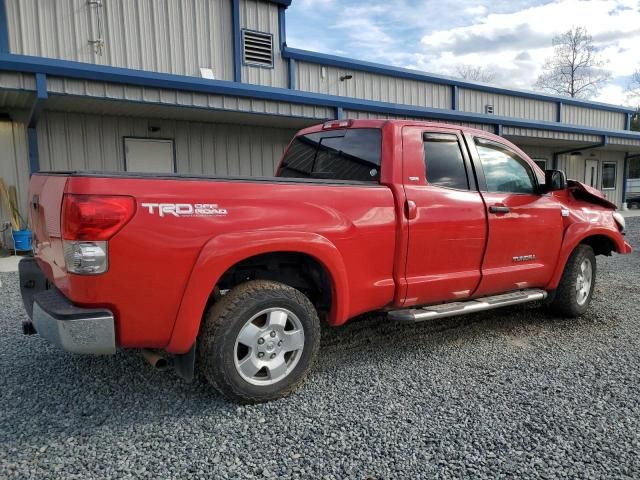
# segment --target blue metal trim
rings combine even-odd
[[[279,39],[281,51],[286,47],[286,22],[285,7],[280,6],[278,10],[278,19],[279,35]]]
[[[292,0],[267,0],[282,7],[286,8],[290,6],[292,2]]]
[[[559,101],[557,104],[556,121],[561,123],[562,122],[563,114],[563,102]]]
[[[36,97],[31,109],[27,124],[29,128],[35,128],[36,126],[44,106],[44,101],[48,98],[47,83],[46,75],[42,73],[35,73],[36,89]]]
[[[336,110],[336,118],[337,120],[341,120],[346,118],[344,113],[344,109],[341,107],[337,107]]]
[[[220,80],[213,80],[163,73],[153,72],[39,57],[24,56],[9,54],[0,54],[0,70],[16,71],[31,73],[43,73],[48,75],[131,85],[224,95],[334,108],[341,107],[348,110],[364,111],[385,114],[441,120],[509,126],[596,135],[607,135],[623,138],[640,139],[640,132],[604,129],[593,129],[588,127],[544,121],[536,121],[482,114],[383,102],[257,85],[252,85]]]
[[[288,88],[291,89],[295,90],[296,88],[296,68],[297,70],[296,60],[292,59],[288,59]]]
[[[232,12],[233,28],[233,43],[234,65],[234,73],[233,77],[235,82],[242,82],[242,50],[241,39],[240,16],[240,0],[233,0]]]
[[[0,0],[0,53],[9,53],[9,42],[8,23],[5,0]]]
[[[451,109],[455,111],[456,110],[458,110],[459,100],[459,87],[456,85],[452,85],[452,89],[451,93],[452,97],[451,100]]]
[[[29,127],[27,130],[27,135],[28,151],[30,174],[40,171],[39,155],[37,137],[37,131],[35,127]]]
[[[627,151],[625,154],[623,166],[623,171],[622,194],[622,203],[626,202],[627,191],[628,187],[627,184],[629,168],[629,154]]]
[[[449,77],[426,73],[414,70],[347,58],[286,47],[283,51],[283,57],[292,58],[297,60],[355,70],[365,71],[385,75],[447,85],[455,85],[462,88],[467,88],[487,92],[552,102],[561,101],[566,104],[574,105],[609,111],[627,113],[635,110],[625,107],[571,98],[559,97],[545,94],[519,90],[513,90]]]
[[[41,100],[46,100],[48,97],[47,83],[47,79],[46,74],[42,73],[36,73],[35,77],[37,98]]]

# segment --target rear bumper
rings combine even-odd
[[[113,354],[116,350],[114,315],[107,309],[89,309],[77,307],[58,290],[47,281],[46,277],[34,258],[22,259],[19,265],[21,294],[25,308],[38,334],[45,338],[51,343],[69,352],[84,354]]]

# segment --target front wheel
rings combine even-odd
[[[235,288],[219,300],[207,313],[199,339],[198,352],[199,365],[208,382],[228,398],[243,403],[256,403],[275,399],[288,395],[302,384],[319,348],[320,332],[319,320],[315,309],[307,297],[299,291],[281,283],[269,281],[250,281]]]
[[[596,259],[593,249],[587,245],[579,245],[572,253],[568,260],[560,282],[556,291],[555,297],[550,306],[553,312],[566,317],[576,317],[584,314],[590,304],[595,286],[596,272]]]

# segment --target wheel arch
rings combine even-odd
[[[613,252],[621,253],[625,253],[625,248],[624,241],[619,233],[604,227],[595,227],[592,225],[584,223],[577,223],[569,226],[565,232],[564,239],[559,253],[557,265],[552,278],[545,290],[554,290],[558,286],[568,260],[571,254],[578,245],[585,244],[593,247],[595,255],[609,255]]]
[[[182,353],[189,350],[195,341],[199,330],[200,324],[215,288],[226,274],[235,267],[260,256],[277,255],[297,255],[317,263],[327,275],[331,290],[331,303],[328,315],[328,324],[338,325],[347,320],[349,308],[349,288],[344,263],[337,247],[326,238],[318,234],[306,232],[291,232],[269,231],[267,232],[243,232],[221,235],[209,240],[202,249],[187,282],[169,342],[165,348],[172,353]]]

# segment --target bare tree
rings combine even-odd
[[[543,67],[543,72],[539,77],[535,85],[536,88],[557,94],[580,98],[590,98],[596,95],[602,86],[608,81],[611,76],[610,72],[605,69],[606,61],[602,59],[593,43],[592,37],[588,33],[585,27],[574,27],[568,31],[553,38],[552,44],[554,48],[554,54],[552,58],[547,59]]]
[[[630,83],[628,87],[628,92],[633,95],[638,96],[640,96],[640,69],[638,69],[632,74]]]
[[[495,80],[496,76],[495,72],[489,71],[481,66],[475,66],[467,64],[460,64],[455,67],[454,75],[466,80],[475,81],[485,83],[491,83]]]

